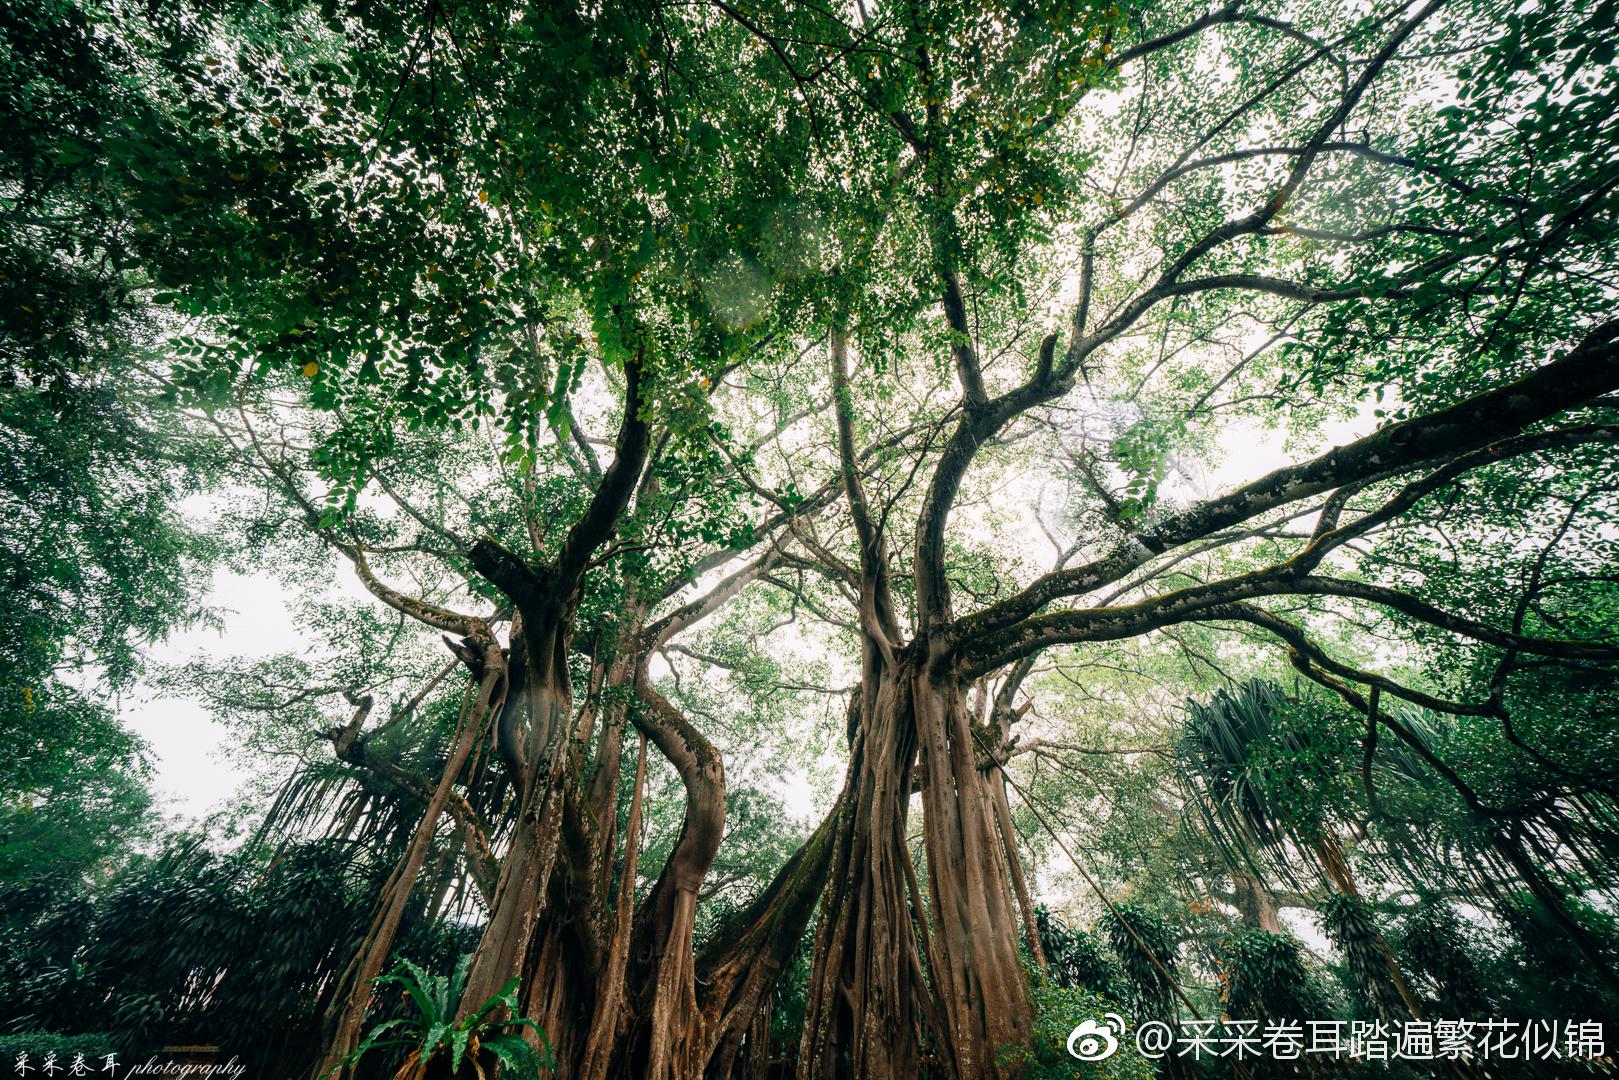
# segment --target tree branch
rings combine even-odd
[[[1619,319],[1599,325],[1565,355],[1508,384],[1474,396],[1427,415],[1396,423],[1304,462],[1281,468],[1228,494],[1197,504],[1142,530],[1104,557],[1083,565],[1046,574],[1015,595],[960,620],[953,632],[958,650],[1020,621],[1060,596],[1079,594],[1112,582],[1161,553],[1286,504],[1347,485],[1385,477],[1449,457],[1468,469],[1495,459],[1486,449],[1495,441],[1619,387]]]

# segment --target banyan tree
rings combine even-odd
[[[422,1076],[495,1067],[468,1032],[521,1034],[554,1077],[1019,1078],[1045,1067],[1046,902],[1063,879],[1128,942],[1130,872],[1169,891],[1210,880],[1245,933],[1282,936],[1281,906],[1360,928],[1342,951],[1384,1013],[1423,1017],[1437,932],[1455,903],[1491,910],[1505,939],[1556,938],[1593,971],[1590,1001],[1618,994],[1602,915],[1616,885],[1614,444],[1619,438],[1613,5],[1523,7],[1494,0],[1309,4],[1072,2],[419,4],[281,3],[69,4],[0,17],[8,65],[42,109],[5,134],[6,284],[58,297],[8,317],[6,428],[20,460],[46,415],[211,497],[195,554],[280,576],[299,612],[300,650],[253,663],[197,662],[167,676],[229,725],[268,793],[212,903],[221,911],[309,862],[364,911],[319,951],[296,944],[298,1018],[266,1062],[303,1076],[371,1076],[399,962],[467,945],[456,993],[405,1065]],[[150,999],[204,1027],[242,961],[223,950]],[[1064,830],[1109,834],[1087,753],[1134,777],[1130,842],[1073,849]],[[1165,929],[1138,1001],[1195,1009],[1171,952],[1194,947]],[[790,774],[806,795],[791,826],[757,809]],[[89,424],[99,394],[132,417],[115,435]],[[1277,718],[1300,701],[1327,734],[1300,737]],[[48,561],[39,544],[14,558],[21,592]],[[1301,790],[1323,803],[1304,817],[1276,810]],[[110,515],[81,499],[75,537]],[[1313,978],[1289,940],[1289,987]],[[1079,746],[1073,713],[1103,735]]]

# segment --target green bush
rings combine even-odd
[[[102,1033],[63,1035],[52,1032],[22,1032],[0,1036],[0,1061],[11,1063],[24,1053],[34,1062],[52,1052],[66,1066],[77,1054],[83,1054],[87,1062],[96,1062],[98,1069],[101,1059],[118,1052],[107,1035]]]
[[[1067,1041],[1075,1026],[1086,1020],[1103,1021],[1108,1013],[1118,1013],[1117,1005],[1101,995],[1083,988],[1059,986],[1043,978],[1030,988],[1035,1012],[1035,1021],[1028,1062],[1027,1080],[1150,1080],[1155,1074],[1155,1064],[1136,1052],[1132,1030],[1118,1033],[1118,1050],[1101,1061],[1080,1061],[1068,1054]]]
[[[1140,1019],[1171,1020],[1178,1014],[1173,982],[1178,964],[1178,941],[1174,930],[1161,916],[1146,907],[1131,903],[1120,903],[1113,906],[1099,924],[1114,954],[1119,958],[1130,989],[1130,1006]]]
[[[1304,963],[1301,947],[1290,935],[1253,931],[1242,931],[1222,938],[1215,946],[1226,1014],[1239,1019],[1268,1020],[1287,1019],[1303,1021],[1324,1015],[1325,1004]]]
[[[1036,905],[1035,912],[1038,932],[1051,977],[1061,987],[1086,989],[1105,996],[1122,997],[1125,991],[1124,974],[1117,958],[1097,933],[1071,926],[1059,916],[1043,905]]]

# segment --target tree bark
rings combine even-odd
[[[583,1056],[576,1074],[579,1080],[604,1080],[613,1061],[619,1038],[624,1030],[625,983],[635,902],[635,877],[640,847],[640,836],[646,765],[646,743],[643,737],[638,749],[634,789],[625,836],[625,855],[619,886],[607,959],[598,993],[591,1028],[583,1048]]]
[[[507,674],[499,646],[485,629],[479,640],[468,639],[468,648],[477,647],[477,693],[463,710],[461,721],[441,778],[413,834],[405,855],[384,889],[366,938],[347,973],[347,995],[334,999],[334,1008],[341,1001],[341,1012],[335,1016],[317,1076],[343,1066],[344,1059],[358,1046],[365,1014],[372,995],[370,982],[381,974],[455,782],[483,731],[489,714],[501,708]]]
[[[924,837],[928,863],[935,947],[929,959],[956,1073],[963,1077],[997,1077],[1018,1075],[1033,1025],[1025,974],[1017,946],[1018,915],[1014,908],[989,779],[980,770],[967,702],[967,687],[951,678],[925,674],[918,677],[913,698],[925,774],[923,779]]]
[[[772,1014],[770,1004],[767,1000],[757,1011],[748,1029],[745,1047],[746,1054],[743,1069],[743,1080],[767,1080],[770,1066],[770,1037]],[[729,1069],[718,1076],[730,1076]]]
[[[984,777],[994,803],[994,810],[999,826],[1012,888],[1017,904],[1026,943],[1034,963],[1043,970],[1049,966],[1041,943],[1034,906],[1018,849],[1017,836],[1011,815],[1005,781],[998,767],[991,774]]]
[[[850,796],[840,815],[831,875],[817,931],[798,1069],[801,1080],[861,1077],[865,1080],[910,1080],[920,1073],[920,1028],[926,1009],[926,994],[907,881],[912,875],[906,843],[906,826],[917,748],[910,696],[914,680],[868,662],[853,728]]]
[[[528,951],[547,899],[549,880],[561,838],[561,821],[565,799],[572,697],[567,671],[563,625],[558,619],[541,634],[542,624],[530,614],[525,620],[528,647],[526,688],[530,721],[525,746],[528,775],[519,779],[519,813],[503,863],[490,913],[472,963],[459,1011],[462,1016],[472,1013],[510,981],[524,974]]]
[[[1278,907],[1270,891],[1257,875],[1244,871],[1232,871],[1232,878],[1235,903],[1244,926],[1249,929],[1274,934],[1283,933]]]
[[[637,676],[637,693],[645,708],[631,712],[642,732],[677,769],[687,793],[684,822],[678,840],[643,909],[642,951],[638,974],[644,998],[645,1040],[643,1064],[635,1074],[648,1080],[683,1080],[700,1075],[706,1058],[704,1019],[698,1008],[693,940],[698,893],[723,839],[726,804],[723,762],[708,741],[665,699],[650,686],[643,666]]]

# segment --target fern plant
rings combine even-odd
[[[448,1077],[460,1077],[465,1064],[479,1080],[486,1078],[485,1056],[499,1062],[508,1075],[532,1080],[555,1063],[545,1032],[535,1021],[519,1015],[516,978],[460,1021],[455,1020],[472,958],[470,954],[462,957],[449,977],[429,974],[410,960],[401,958],[392,971],[371,981],[379,989],[390,985],[399,987],[414,1009],[413,1015],[384,1021],[369,1031],[355,1050],[341,1064],[345,1067],[356,1063],[371,1050],[388,1047],[408,1047],[408,1053],[391,1080],[424,1080],[432,1072]],[[538,1051],[525,1040],[520,1028],[532,1028],[541,1043]]]

